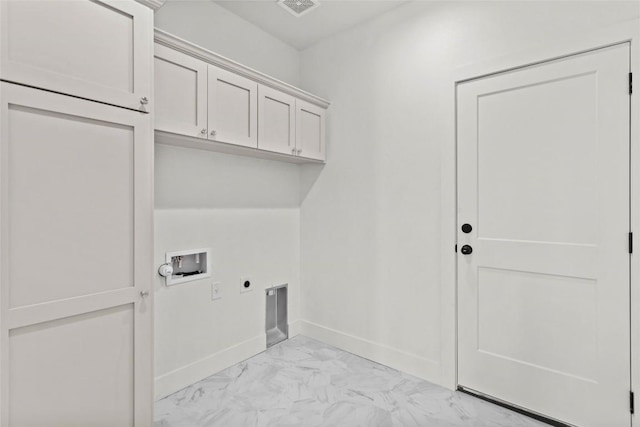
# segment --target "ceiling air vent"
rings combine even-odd
[[[318,7],[321,4],[316,0],[278,0],[277,3],[286,10],[295,16],[299,17],[305,14]]]

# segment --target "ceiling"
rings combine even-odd
[[[399,6],[407,2],[399,0],[319,0],[320,6],[299,17],[294,16],[278,5],[276,0],[222,0],[214,2],[241,17],[286,43],[301,51],[320,40],[347,29]]]

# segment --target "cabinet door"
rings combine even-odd
[[[257,148],[257,83],[251,80],[221,69],[212,65],[208,65],[208,109],[209,139],[226,143]]]
[[[178,134],[207,138],[207,64],[204,62],[161,45],[155,44],[154,68],[155,88],[154,94],[155,102],[155,129]]]
[[[153,33],[153,12],[148,8],[132,0],[123,1],[103,0],[51,0],[47,1],[12,0],[0,2],[0,30],[1,46],[0,77],[4,80],[15,82],[133,109],[149,108],[140,102],[143,97],[150,98],[151,92]]]
[[[325,109],[300,100],[296,101],[296,151],[299,156],[317,160],[325,161]]]
[[[295,154],[295,98],[276,90],[263,85],[259,85],[258,92],[258,148],[264,150],[293,155]]]
[[[150,426],[152,422],[152,351],[151,342],[152,300],[150,294],[152,283],[152,176],[153,148],[150,115],[103,104],[4,82],[0,86],[0,343],[0,425],[5,426]]]

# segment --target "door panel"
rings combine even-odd
[[[478,351],[487,354],[545,370],[552,370],[593,381],[592,375],[596,368],[597,340],[596,328],[597,308],[595,280],[572,277],[479,267],[478,275]],[[573,331],[572,335],[566,336],[567,329]]]
[[[156,43],[155,48],[154,76],[155,80],[155,128],[158,130],[207,139],[207,64],[204,62]]]
[[[597,74],[592,72],[510,89],[502,92],[483,94],[478,98],[478,163],[483,166],[478,170],[478,184],[482,191],[482,202],[478,206],[478,237],[521,241],[564,242],[591,244],[596,242],[597,230],[591,226],[597,222],[596,162],[598,127],[597,94]]]
[[[103,104],[2,82],[0,89],[1,124],[0,153],[0,316],[0,386],[1,424],[9,426],[52,425],[150,425],[152,410],[151,301],[140,294],[151,290],[152,268],[152,129],[149,115]]]
[[[458,257],[458,302],[459,322],[458,371],[459,385],[541,414],[578,426],[630,426],[628,395],[630,388],[629,260],[627,236],[629,229],[629,99],[627,83],[629,68],[629,46],[625,44],[463,83],[458,86],[458,224],[472,224],[471,233],[458,232],[458,244],[472,246],[472,253]]]
[[[134,286],[133,190],[135,127],[15,105],[8,105],[9,127],[5,148],[10,157],[7,188],[10,226],[7,244],[11,259],[9,275],[10,308]],[[118,266],[106,274],[95,274],[105,266]],[[60,278],[52,280],[52,273]]]
[[[9,413],[11,426],[48,426],[53,427],[88,426],[103,427],[122,426],[134,426],[133,400],[134,396],[134,329],[134,304],[126,305],[45,323],[37,324],[10,331],[9,337],[11,376]]]
[[[325,160],[325,110],[321,108],[297,99],[296,108],[297,113],[296,118],[296,146],[298,155],[304,157],[319,160]]]
[[[69,94],[134,109],[140,108],[140,98],[151,96],[151,66],[149,54],[152,48],[153,15],[150,9],[133,1],[87,0],[53,1],[12,0],[0,2],[2,53],[0,75],[2,79]]]
[[[209,64],[208,90],[209,139],[226,143],[257,148],[257,83],[251,80],[221,69]]]
[[[295,109],[296,101],[294,97],[263,85],[259,85],[258,102],[258,148],[290,155],[295,155]]]

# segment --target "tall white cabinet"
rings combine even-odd
[[[151,10],[131,0],[101,0],[93,1],[71,0],[32,1],[26,0],[2,0],[0,5],[0,74],[3,80],[45,88],[68,94],[132,109],[145,109],[152,89],[150,45],[153,18]]]
[[[152,193],[153,132],[151,118],[152,10],[132,1],[44,1],[13,0],[0,2],[1,25],[0,114],[0,425],[4,426],[152,426],[152,353]]]

